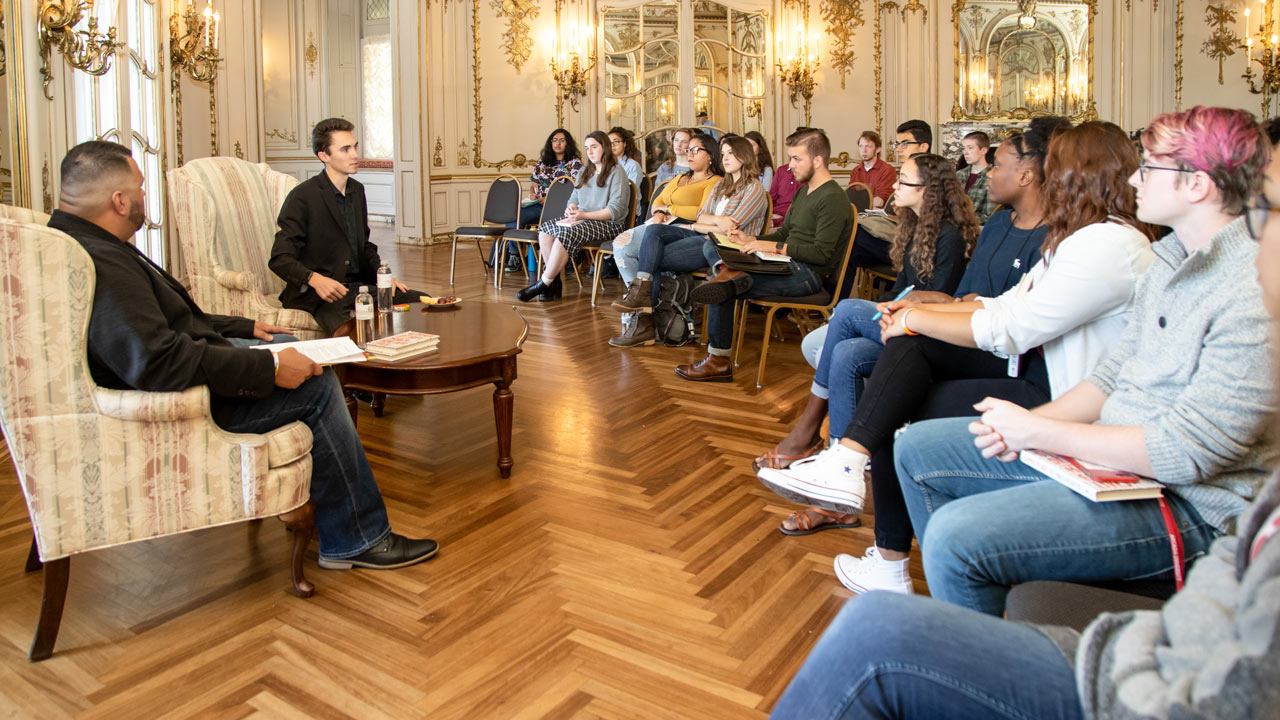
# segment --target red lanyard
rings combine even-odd
[[[1184,584],[1185,566],[1184,548],[1181,534],[1171,509],[1165,497],[1161,496],[1156,499],[1160,508],[1162,516],[1169,538],[1171,549],[1176,590],[1181,590]]]

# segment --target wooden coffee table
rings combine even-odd
[[[390,313],[391,329],[378,332],[380,336],[412,330],[437,334],[441,339],[437,350],[428,354],[395,362],[370,361],[339,365],[334,368],[342,383],[353,422],[358,416],[352,391],[361,390],[376,393],[375,411],[380,415],[381,394],[420,395],[447,393],[492,383],[496,386],[493,398],[498,447],[498,469],[503,478],[509,478],[513,464],[511,448],[514,396],[510,386],[517,377],[516,358],[528,333],[528,325],[512,306],[477,302],[464,302],[452,308],[424,310],[427,306],[414,304],[408,313]],[[335,331],[335,336],[354,335],[354,322],[349,322]]]

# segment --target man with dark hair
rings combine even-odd
[[[358,285],[374,286],[381,261],[376,246],[371,242],[364,186],[350,177],[359,169],[359,148],[352,123],[342,118],[329,118],[317,123],[312,132],[312,150],[324,165],[323,171],[294,188],[285,199],[278,217],[278,230],[268,267],[287,283],[279,297],[283,307],[303,310],[313,315],[325,334],[331,334],[350,317]],[[423,292],[410,289],[393,279],[394,303],[417,302]]]
[[[933,135],[931,127],[925,120],[913,119],[900,124],[896,130],[897,136],[895,146],[900,159],[906,159],[916,155],[931,152]]]
[[[411,539],[392,533],[383,502],[334,375],[291,348],[275,353],[238,346],[228,338],[269,340],[283,329],[244,318],[204,314],[179,282],[130,244],[144,220],[143,176],[127,147],[110,142],[92,141],[73,147],[62,163],[60,207],[53,212],[48,226],[71,235],[92,256],[97,280],[88,331],[88,365],[95,383],[106,388],[172,392],[207,384],[211,395],[211,413],[217,425],[231,432],[262,433],[296,420],[304,422],[313,434],[311,499],[316,509],[321,567],[391,569],[426,560],[437,552],[436,541]]]
[[[674,372],[682,378],[693,381],[731,382],[733,378],[731,355],[734,324],[734,299],[777,296],[796,297],[815,294],[822,290],[825,280],[837,271],[850,238],[853,222],[851,207],[843,190],[832,178],[828,169],[831,152],[830,142],[823,131],[805,128],[794,133],[785,140],[790,169],[801,185],[780,228],[759,238],[748,236],[737,230],[728,233],[745,254],[760,251],[787,256],[787,275],[748,273],[728,268],[720,260],[714,240],[707,240],[703,251],[709,266],[717,271],[710,280],[694,288],[690,296],[696,301],[708,305],[708,356],[694,363],[678,366]]]
[[[883,208],[894,191],[893,188],[897,178],[896,170],[879,156],[882,143],[880,135],[874,131],[866,130],[859,136],[858,145],[861,162],[851,171],[849,182],[866,184],[871,190],[873,208]]]

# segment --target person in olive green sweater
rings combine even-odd
[[[781,275],[740,272],[722,265],[713,240],[707,240],[704,251],[710,267],[717,271],[711,279],[695,288],[691,295],[694,300],[708,305],[708,355],[695,363],[677,366],[675,373],[686,380],[728,382],[734,379],[730,357],[734,328],[733,305],[736,298],[798,297],[816,294],[823,289],[824,280],[835,273],[843,259],[853,226],[852,209],[843,189],[831,176],[828,168],[831,152],[830,142],[823,131],[803,128],[786,139],[790,168],[801,185],[781,227],[756,239],[737,230],[729,233],[731,240],[741,244],[744,253],[760,251],[788,256],[789,274]]]

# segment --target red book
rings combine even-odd
[[[1067,456],[1036,450],[1027,450],[1020,453],[1020,458],[1023,463],[1095,502],[1103,502],[1155,498],[1162,496],[1163,485],[1155,480],[1132,473],[1087,462]]]

